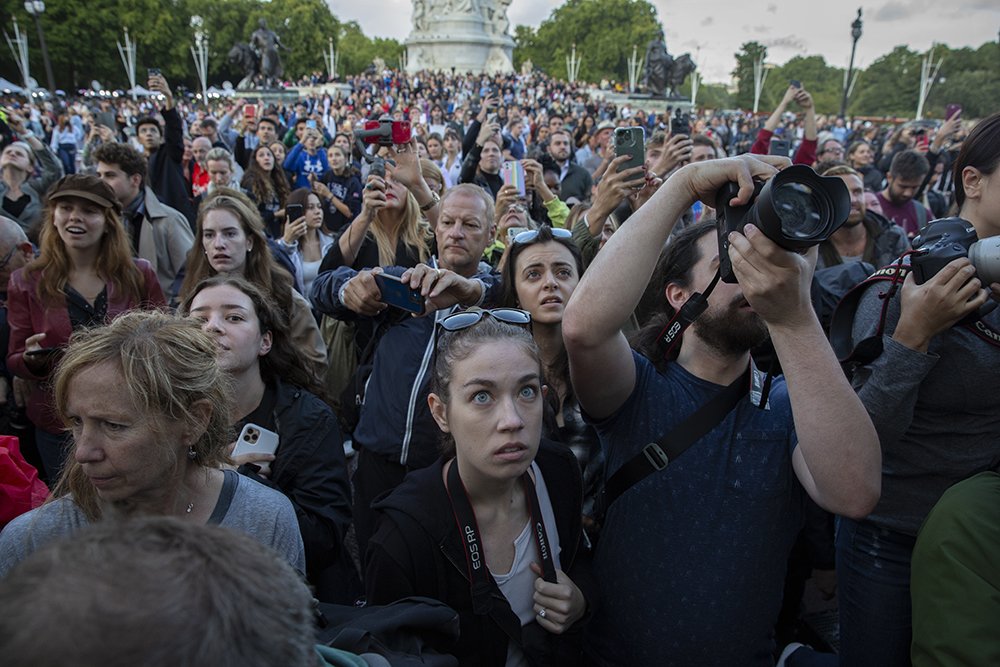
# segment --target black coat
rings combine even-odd
[[[511,639],[522,647],[532,665],[568,665],[581,663],[582,630],[586,616],[562,635],[551,634],[533,622],[523,627],[492,577],[491,604],[487,615],[474,614],[465,553],[442,476],[444,460],[439,458],[433,465],[410,473],[399,487],[374,503],[373,508],[379,515],[378,529],[369,542],[365,573],[368,604],[386,604],[407,596],[424,596],[442,601],[456,610],[460,615],[461,636],[454,653],[461,664],[482,667],[503,667]],[[589,553],[584,548],[581,515],[582,485],[579,467],[570,450],[563,446],[543,440],[535,460],[549,489],[561,547],[561,567],[589,599]]]
[[[329,568],[341,578],[357,578],[355,566],[344,545],[344,538],[351,522],[351,498],[341,432],[334,412],[312,393],[280,381],[274,385],[274,406],[269,415],[258,417],[260,408],[249,416],[260,420],[257,424],[278,433],[279,443],[269,478],[260,477],[251,466],[242,466],[240,472],[281,492],[289,498],[295,510],[304,545],[308,575],[311,583],[332,578],[324,575]],[[357,591],[348,586],[342,591],[335,580],[334,589],[327,593],[319,589],[316,596],[324,601],[349,603]]]
[[[161,202],[181,212],[194,228],[196,213],[189,197],[189,188],[184,176],[182,164],[184,150],[183,139],[183,125],[179,114],[176,109],[167,109],[162,111],[165,124],[164,142],[149,157],[147,176],[147,183]]]

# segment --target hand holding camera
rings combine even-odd
[[[919,285],[914,274],[908,275],[903,285],[901,296],[901,312],[899,321],[893,335],[893,339],[909,348],[919,352],[926,352],[932,338],[976,311],[986,303],[989,293],[975,276],[976,270],[968,258],[959,258],[950,262],[925,283]]]
[[[380,209],[386,206],[387,201],[386,196],[386,184],[383,178],[376,175],[369,175],[368,180],[363,190],[363,195],[361,216],[365,216],[366,212],[369,221],[375,217]]]

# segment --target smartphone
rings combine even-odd
[[[507,161],[502,165],[501,174],[503,179],[504,185],[510,185],[515,186],[518,190],[519,196],[526,197],[525,172],[523,165],[517,161]]]
[[[253,120],[256,115],[256,106],[252,104],[245,104],[243,108],[243,116],[245,120]]]
[[[246,454],[269,454],[274,455],[279,445],[279,438],[278,434],[253,423],[248,423],[243,428],[237,440],[231,455],[233,457]],[[262,473],[270,473],[270,466],[268,462],[254,463],[259,466]]]
[[[293,223],[304,216],[304,206],[300,204],[288,204],[285,209],[286,217],[285,216],[286,223]]]
[[[618,167],[617,171],[621,172],[636,167],[644,166],[645,158],[644,137],[642,127],[621,127],[614,130],[614,144],[616,157],[627,155],[629,159]],[[629,180],[635,181],[644,180],[644,175],[640,173],[637,177]]]
[[[424,299],[419,290],[412,289],[399,278],[389,274],[380,273],[375,275],[376,283],[381,293],[381,300],[387,304],[415,314],[424,313]]]
[[[148,68],[148,77],[159,76],[161,75],[161,69],[159,68],[154,68],[150,67],[152,68]]]
[[[953,103],[946,105],[945,120],[949,120],[962,112],[962,105]]]
[[[521,233],[525,231],[529,231],[532,229],[528,227],[513,227],[508,230],[507,235],[508,236],[507,241],[508,245],[512,244],[516,236]]]
[[[802,84],[799,80],[791,79],[789,82],[790,86],[800,89],[802,88]]]
[[[785,157],[789,157],[791,148],[789,140],[777,137],[773,137],[770,141],[769,148],[769,155],[775,155]]]
[[[313,119],[309,119],[306,123],[306,127],[310,129],[317,129],[317,122]]]

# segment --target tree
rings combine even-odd
[[[322,54],[327,53],[329,47],[328,38],[337,36],[339,29],[339,23],[323,0],[283,0],[283,2],[268,2],[262,4],[260,15],[268,21],[269,25],[279,36],[282,42],[290,50],[281,52],[286,77],[294,79],[317,71],[326,71]],[[257,21],[253,21],[255,30]]]
[[[732,74],[738,83],[738,87],[735,99],[737,106],[746,109],[753,108],[754,92],[754,63],[759,60],[762,62],[766,60],[767,52],[766,47],[755,41],[743,43],[739,52],[734,55],[737,62]],[[763,95],[761,105],[764,106]]]
[[[627,60],[636,44],[642,53],[649,41],[661,34],[662,30],[658,21],[655,7],[645,0],[569,0],[554,10],[536,31],[524,26],[516,26],[514,59],[516,67],[529,57],[535,66],[550,75],[560,78],[566,78],[566,59],[575,43],[577,55],[582,59],[578,78],[596,83],[602,79],[627,80]]]

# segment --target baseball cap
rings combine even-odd
[[[596,126],[595,130],[595,134],[603,130],[614,130],[616,127],[615,123],[609,120],[603,120]]]
[[[61,178],[53,185],[48,194],[48,199],[52,201],[64,198],[76,197],[95,203],[104,208],[120,210],[114,191],[106,183],[96,176],[83,174],[73,174]]]

